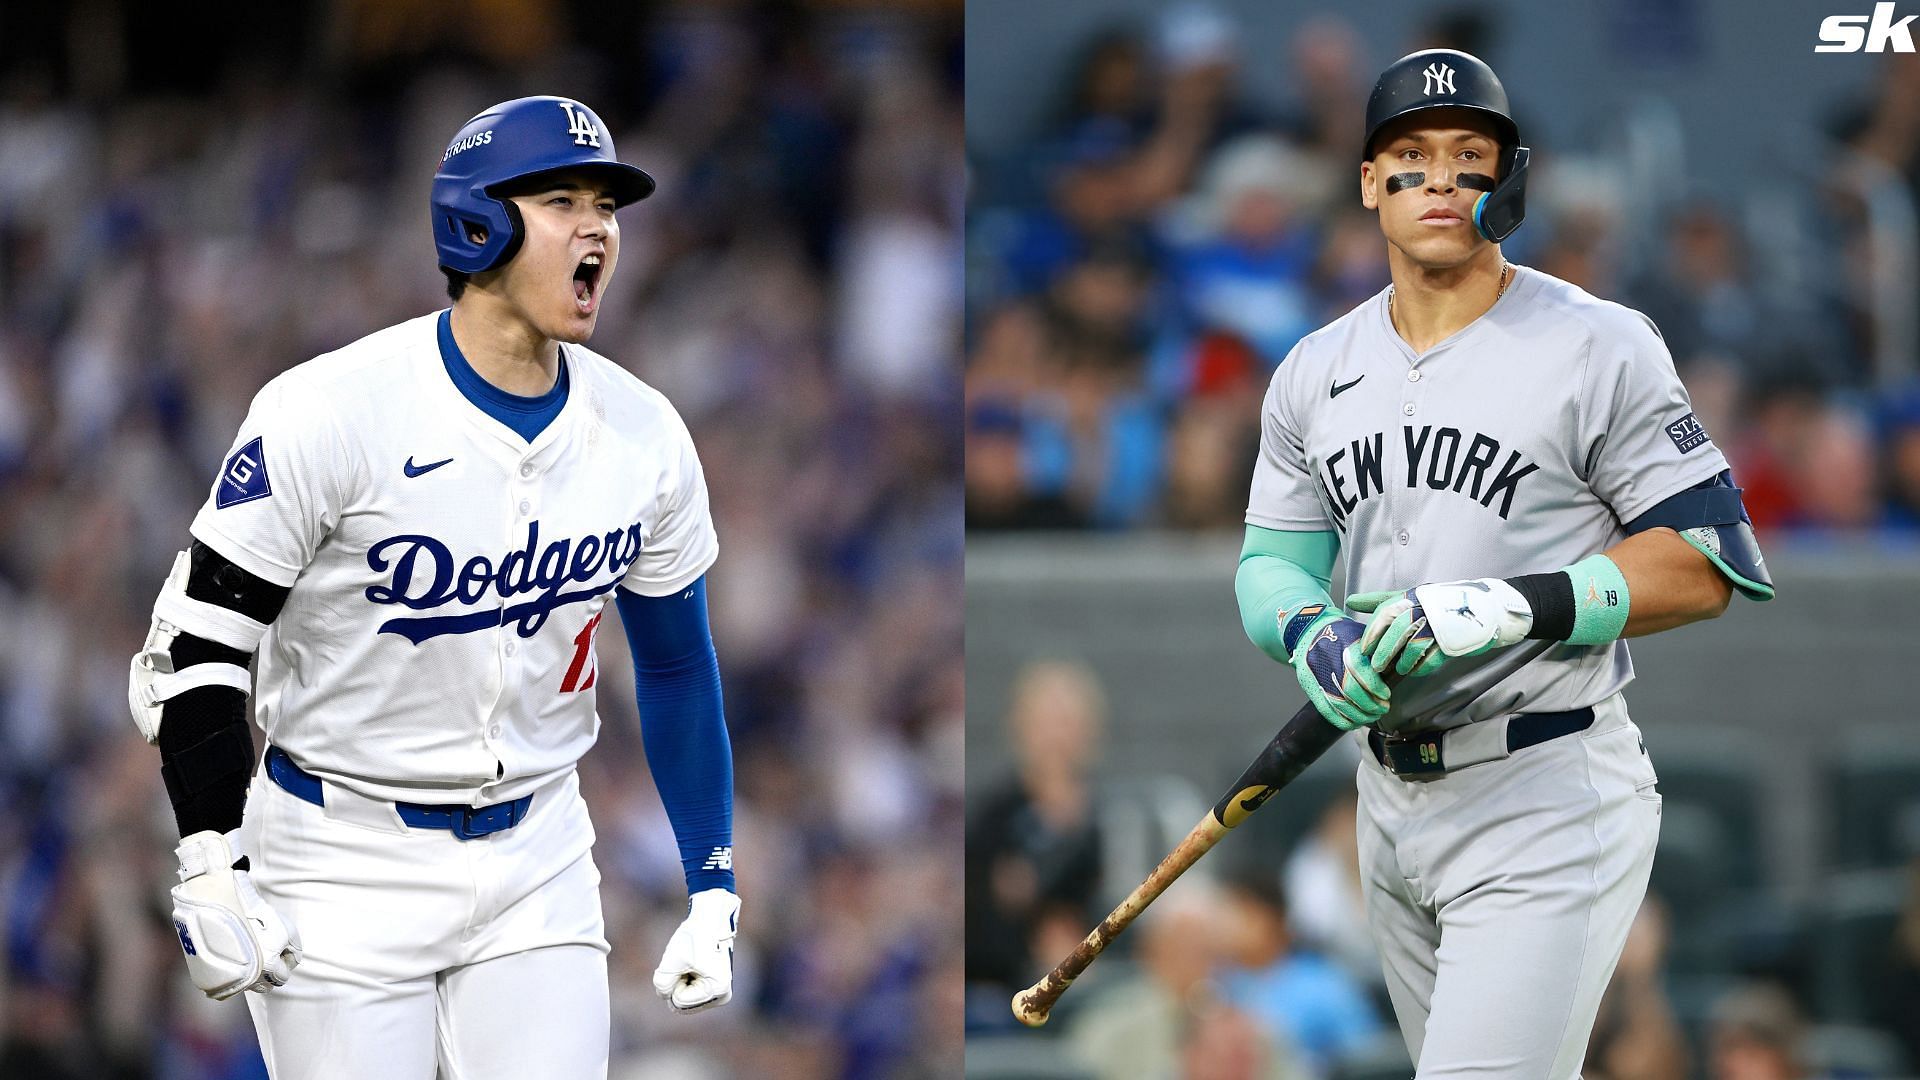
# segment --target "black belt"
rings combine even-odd
[[[1450,729],[1385,735],[1369,727],[1367,734],[1368,745],[1381,766],[1400,777],[1438,775],[1450,771],[1443,750],[1443,739]],[[1592,707],[1566,711],[1516,714],[1508,721],[1505,746],[1510,753],[1589,728],[1596,720]]]

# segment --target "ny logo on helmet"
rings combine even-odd
[[[572,102],[563,101],[558,103],[568,117],[568,133],[574,136],[575,145],[601,147],[600,138],[591,116],[584,108]]]
[[[1425,78],[1424,93],[1429,96],[1441,94],[1452,95],[1456,92],[1454,82],[1455,69],[1442,62],[1435,62],[1427,66],[1423,72]]]

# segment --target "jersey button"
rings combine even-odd
[[[534,468],[531,464],[523,464],[519,470],[519,475],[524,478],[532,475]]]
[[[1403,546],[1406,546],[1409,542],[1410,537],[1409,533],[1405,531],[1401,531],[1397,537],[1398,543]]]
[[[504,647],[504,651],[506,655],[511,656],[515,654],[516,650],[516,644],[509,640]]]
[[[1415,405],[1411,402],[1403,404],[1403,414],[1409,416],[1415,415]],[[523,503],[523,512],[525,505]]]
[[[518,508],[521,515],[525,515],[529,513],[530,509],[530,502],[526,500],[522,500],[519,504]],[[1411,411],[1411,406],[1408,406],[1409,412]]]
[[[489,730],[489,735],[494,738],[500,738],[503,729],[498,725],[494,725]]]
[[[1421,379],[1421,374],[1417,369],[1408,371],[1408,381],[1418,383]]]

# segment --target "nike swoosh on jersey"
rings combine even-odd
[[[410,478],[417,477],[451,462],[453,458],[449,458],[417,467],[410,456],[402,468],[406,476]]]
[[[1342,384],[1336,382],[1331,385],[1330,390],[1330,399],[1338,396],[1345,391],[1350,389],[1364,379],[1364,374],[1350,382]]]

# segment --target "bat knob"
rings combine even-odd
[[[1040,983],[1015,996],[1012,1001],[1012,1011],[1018,1021],[1027,1027],[1036,1028],[1043,1026],[1049,1018],[1050,1009],[1039,1008],[1029,1004],[1029,1000],[1038,994]]]

